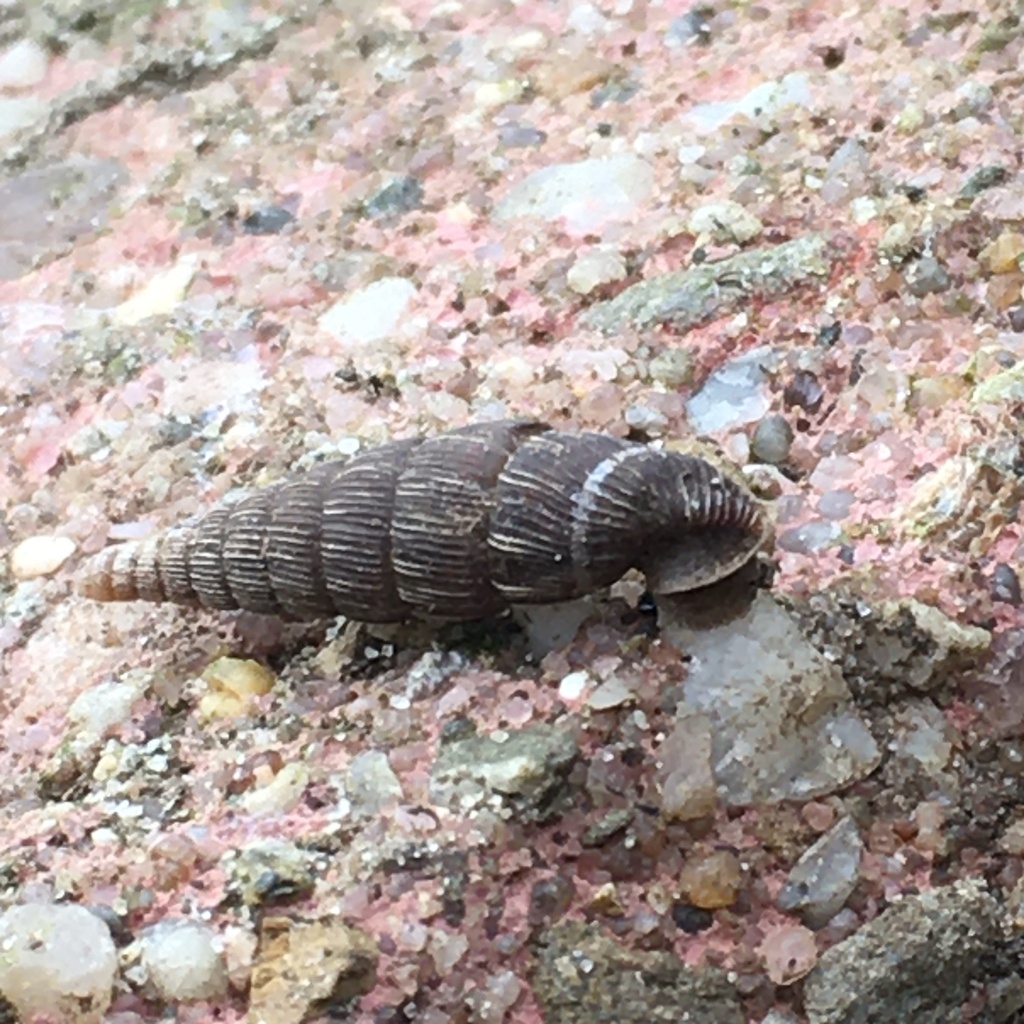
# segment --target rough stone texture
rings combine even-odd
[[[47,141],[68,127],[97,112],[109,109],[134,94],[165,94],[198,87],[226,74],[242,61],[268,55],[277,44],[281,19],[269,18],[260,24],[249,27],[226,47],[208,44],[163,50],[158,47],[146,51],[138,59],[107,69],[100,75],[69,92],[19,138],[0,158],[0,168],[19,170],[40,153]]]
[[[297,1024],[315,1015],[326,1013],[344,1014],[355,998],[373,988],[378,957],[375,941],[370,935],[335,920],[303,921],[275,917],[263,919],[253,978],[247,1024]]]
[[[1000,941],[998,904],[981,881],[971,880],[901,900],[855,934],[824,953],[805,983],[805,1007],[811,1024],[899,1024],[908,1020],[920,1024],[953,1024],[961,1019],[959,1009],[971,990],[972,981],[982,973],[982,957]]]
[[[773,297],[824,278],[829,270],[828,244],[823,236],[811,235],[791,242],[754,249],[729,258],[652,278],[631,286],[614,299],[594,305],[581,319],[585,326],[611,333],[629,327],[641,330],[657,325],[667,325],[681,332],[738,309],[754,296]]]
[[[579,234],[597,230],[605,223],[628,218],[650,194],[654,185],[654,176],[650,165],[635,156],[623,155],[609,158],[579,161],[574,163],[549,166],[533,173],[514,185],[496,206],[495,215],[500,221],[524,217],[537,217],[547,219],[564,219],[568,229]]]
[[[103,228],[107,222],[113,202],[127,181],[127,170],[115,161],[74,155],[66,160],[31,169],[0,182],[0,206],[5,212],[0,221],[0,280],[19,278],[40,262],[58,255],[72,243]]]
[[[270,838],[252,842],[235,851],[231,851],[224,857],[224,867],[228,871],[232,886],[246,905],[255,906],[300,898],[309,894],[315,884],[316,872],[312,855],[287,840]]]
[[[440,804],[456,809],[467,809],[492,804],[536,818],[546,817],[551,811],[553,802],[579,752],[575,739],[564,726],[536,725],[525,729],[457,740],[444,747],[438,755],[431,777],[431,797]]]
[[[821,928],[841,909],[856,886],[863,844],[855,822],[847,816],[838,822],[807,850],[790,872],[786,882],[777,899],[778,908],[788,912],[799,912],[807,925],[812,928]]]
[[[858,595],[847,585],[838,585],[793,606],[809,636],[840,668],[856,697],[886,703],[906,692],[929,692],[943,685],[959,672],[974,667],[989,648],[993,635],[987,630],[958,623],[938,609],[913,599],[873,602]]]
[[[605,935],[599,927],[573,923],[552,928],[541,936],[533,985],[547,1024],[648,1024],[654,1022],[700,1024],[742,1024],[743,1016],[736,994],[723,973],[711,968],[689,968],[671,953],[631,951]]]
[[[711,763],[721,796],[732,805],[777,801],[825,793],[871,772],[882,756],[864,722],[850,706],[849,692],[838,669],[802,638],[795,620],[770,595],[761,593],[744,613],[728,621],[706,624],[700,622],[695,604],[662,602],[663,633],[691,659],[683,690],[688,711],[682,721],[699,722],[690,712],[700,711],[710,720],[712,740]]]

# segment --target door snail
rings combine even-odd
[[[653,594],[690,591],[726,578],[748,564],[771,537],[767,511],[742,483],[701,458],[601,434],[562,432],[534,419],[481,423],[436,436],[396,440],[346,460],[326,463],[143,540],[108,547],[84,561],[78,580],[79,593],[98,601],[148,601],[276,614],[299,621],[340,615],[369,624],[417,618],[441,623],[490,618],[517,604],[546,604],[574,599],[614,583],[631,568],[642,571]]]

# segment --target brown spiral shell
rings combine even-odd
[[[655,593],[688,591],[721,580],[749,562],[771,533],[764,509],[744,485],[700,458],[594,433],[564,433],[536,420],[510,420],[469,426],[438,436],[394,441],[347,460],[327,463],[142,541],[108,547],[83,563],[78,581],[79,593],[99,601],[144,600],[276,614],[298,620],[340,615],[378,624],[416,618],[438,621],[462,621],[491,617],[516,604],[541,604],[573,599],[611,584],[633,567],[642,570]]]

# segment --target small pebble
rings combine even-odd
[[[518,1000],[522,990],[522,984],[510,969],[493,975],[487,979],[484,987],[472,990],[466,997],[466,1003],[470,1010],[470,1020],[475,1024],[502,1024],[508,1012]]]
[[[528,911],[528,920],[531,925],[548,924],[554,923],[561,919],[568,910],[576,891],[571,881],[559,874],[535,883],[531,890]]]
[[[976,170],[969,175],[960,190],[959,195],[965,199],[973,199],[989,189],[1003,184],[1009,178],[1009,173],[1006,167],[1002,165],[987,165]]]
[[[47,535],[42,535],[28,538],[17,545],[10,554],[10,572],[16,579],[25,580],[51,575],[58,570],[77,548],[75,542],[67,537]]]
[[[687,934],[696,934],[711,927],[714,922],[714,915],[708,910],[697,907],[691,904],[677,901],[671,908],[671,914],[673,921],[680,930]]]
[[[46,77],[49,61],[47,54],[37,43],[30,39],[23,39],[0,51],[0,90],[15,90],[28,89],[38,84]]]
[[[827,492],[821,496],[818,502],[818,511],[824,518],[835,521],[841,521],[847,518],[856,502],[856,497],[854,493],[848,490],[841,489]]]
[[[403,175],[389,182],[365,203],[364,211],[368,217],[377,218],[396,216],[418,209],[422,203],[424,194],[423,186],[419,179],[410,175]]]
[[[711,817],[715,811],[717,803],[717,787],[711,766],[712,738],[710,723],[702,714],[681,715],[658,750],[660,803],[661,812],[668,820],[691,821]]]
[[[934,257],[926,256],[910,265],[905,274],[908,287],[912,295],[919,298],[931,294],[945,292],[950,286],[950,277],[940,262]]]
[[[267,817],[287,813],[297,807],[309,783],[309,769],[305,764],[296,762],[284,765],[280,770],[266,781],[245,793],[240,802],[245,811],[254,817]]]
[[[598,711],[616,708],[634,699],[634,693],[626,684],[616,677],[601,684],[593,691],[587,701],[587,705],[592,709]]]
[[[110,1002],[118,965],[117,952],[108,927],[97,915],[81,905],[40,903],[12,906],[0,916],[0,990],[23,1021],[40,1017],[62,1021],[66,1024],[99,1024]]]
[[[450,933],[436,928],[430,936],[428,949],[436,970],[441,977],[448,976],[458,963],[465,955],[469,948],[469,940],[463,935]]]
[[[692,381],[694,371],[693,358],[689,350],[682,348],[670,348],[662,351],[652,358],[649,365],[649,375],[652,381],[661,384],[667,388],[676,389],[687,385]]]
[[[781,465],[787,460],[794,437],[793,430],[785,416],[778,414],[772,414],[762,419],[756,426],[751,442],[751,453],[755,461],[772,465]]]
[[[79,694],[71,704],[67,712],[68,721],[84,735],[93,738],[103,737],[107,732],[128,720],[134,704],[145,691],[147,679],[143,674],[126,673],[122,680],[101,682]]]
[[[381,342],[396,332],[404,318],[406,310],[417,294],[417,288],[412,282],[400,277],[386,277],[378,280],[336,302],[319,318],[319,326],[328,334],[342,341],[351,341],[365,345]]]
[[[1024,254],[1024,234],[1010,230],[1004,230],[997,238],[982,249],[979,255],[981,262],[987,265],[990,272],[994,274],[1003,274],[1017,272],[1020,268],[1020,262]]]
[[[993,571],[991,590],[993,600],[1018,607],[1021,603],[1021,589],[1019,577],[1014,569],[1006,563],[998,563]]]
[[[313,855],[290,841],[272,838],[254,841],[224,855],[221,867],[229,874],[231,890],[239,895],[244,904],[251,907],[308,896],[313,890],[317,879],[322,872],[317,866]]]
[[[697,4],[685,13],[674,18],[665,34],[664,41],[667,47],[675,49],[694,44],[706,45],[711,39],[711,28],[710,21],[712,10],[708,6]]]
[[[514,102],[523,91],[523,83],[513,78],[508,78],[500,81],[484,82],[477,86],[473,97],[475,105],[481,110],[490,110]]]
[[[737,857],[726,849],[706,852],[697,852],[687,859],[680,875],[680,889],[693,905],[701,909],[712,910],[731,906],[735,902],[743,881],[742,871]]]
[[[592,680],[589,674],[585,671],[577,671],[568,674],[561,680],[557,693],[562,701],[572,702],[579,700],[586,691]]]
[[[148,319],[172,314],[182,302],[190,287],[198,267],[197,261],[191,256],[185,256],[169,268],[154,273],[150,279],[111,312],[112,319],[119,325],[126,327],[135,326]]]
[[[759,218],[738,203],[730,200],[704,205],[694,210],[688,219],[687,226],[689,232],[697,237],[699,245],[707,241],[745,243],[755,240],[760,237],[764,230],[763,225]]]
[[[31,94],[14,97],[7,97],[0,95],[0,139],[30,126],[45,115],[49,105],[39,97]]]
[[[841,529],[835,522],[822,520],[813,520],[801,526],[789,529],[779,534],[777,543],[780,549],[788,552],[800,554],[810,554],[826,549],[841,535]]]
[[[1019,818],[1014,821],[1004,830],[997,843],[999,849],[1008,854],[1015,857],[1024,856],[1024,818]]]
[[[800,1024],[800,1019],[794,1014],[785,1010],[773,1009],[762,1019],[761,1024]]]
[[[777,898],[777,906],[786,913],[799,912],[805,925],[813,929],[821,929],[841,909],[857,884],[863,845],[858,828],[851,818],[847,817],[842,819],[805,851],[791,871]]]
[[[546,133],[531,126],[518,124],[503,125],[499,130],[499,143],[502,148],[507,149],[531,147],[543,144],[547,138]]]
[[[580,255],[569,269],[566,279],[569,287],[578,294],[587,295],[601,286],[624,279],[627,272],[625,262],[619,253],[610,249],[594,249]]]
[[[345,792],[355,812],[376,816],[387,807],[401,802],[404,796],[402,784],[390,765],[387,754],[378,750],[366,750],[357,755],[349,765],[345,779]]]
[[[953,113],[958,120],[983,113],[993,104],[994,95],[993,89],[988,84],[972,79],[967,79],[958,86],[955,93],[957,103]]]
[[[663,435],[670,422],[665,414],[646,405],[638,403],[627,408],[624,414],[624,419],[627,425],[632,429],[640,431],[652,437]]]
[[[148,931],[142,940],[142,962],[149,982],[163,1001],[170,1003],[215,999],[224,995],[227,988],[227,977],[224,963],[217,946],[219,936],[208,926],[196,920],[163,921]]]
[[[789,985],[803,977],[815,966],[817,959],[817,951],[814,934],[808,929],[798,925],[781,928],[769,934],[758,949],[764,960],[769,979],[777,985]]]
[[[844,205],[854,198],[865,193],[869,187],[868,175],[870,164],[870,158],[864,145],[857,140],[851,138],[842,143],[830,159],[825,170],[821,190],[821,198],[830,205]]]
[[[169,832],[156,836],[148,848],[149,865],[154,884],[161,889],[169,889],[182,884],[189,879],[199,858],[199,850],[195,842],[186,834]]]
[[[246,714],[252,707],[255,699],[270,692],[275,682],[275,676],[272,671],[254,660],[223,657],[211,663],[200,677],[209,685],[211,691],[202,698],[199,708],[201,716],[208,719],[237,717]]]
[[[280,205],[271,205],[254,210],[243,219],[242,226],[244,233],[252,235],[267,235],[279,233],[296,219],[291,211]]]
[[[588,159],[570,163],[550,164],[534,171],[514,184],[495,206],[493,217],[500,222],[525,217],[535,217],[552,222],[560,220],[571,234],[579,235],[602,232],[608,225],[626,220],[636,215],[655,189],[655,175],[651,165],[628,152],[609,157]]]
[[[784,388],[783,401],[787,408],[794,407],[801,408],[811,414],[816,413],[821,406],[824,396],[824,390],[814,373],[810,371],[802,370],[795,372]]]
[[[633,822],[634,812],[629,808],[618,808],[607,813],[585,829],[581,837],[581,845],[590,848],[600,846],[621,833]]]
[[[771,348],[761,347],[734,357],[716,369],[705,381],[700,390],[687,400],[687,411],[691,426],[699,433],[710,434],[756,422],[766,415],[770,406],[767,384],[767,371],[776,361]]]
[[[816,801],[810,801],[801,808],[801,816],[810,828],[819,833],[827,831],[834,824],[835,810],[829,804]]]

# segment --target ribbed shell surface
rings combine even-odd
[[[490,617],[514,603],[546,603],[577,597],[614,582],[633,566],[644,570],[653,589],[684,590],[715,580],[750,560],[764,536],[759,505],[742,486],[695,457],[657,450],[606,435],[560,433],[535,420],[481,424],[435,437],[394,441],[344,462],[323,464],[303,475],[268,488],[145,541],[106,549],[84,566],[81,590],[97,600],[164,600],[224,609],[240,608],[304,619],[340,614],[366,622],[396,621],[411,617],[454,621]]]

